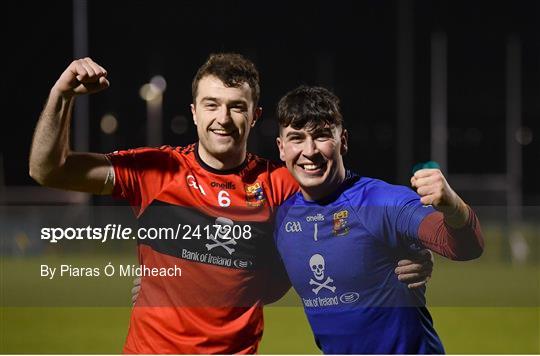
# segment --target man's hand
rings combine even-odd
[[[469,211],[467,206],[464,202],[454,191],[450,186],[442,173],[439,169],[422,169],[415,172],[410,181],[412,186],[421,197],[420,202],[425,205],[431,205],[437,210],[443,213],[446,221],[451,227],[458,228],[466,224],[469,215]]]
[[[133,280],[133,284],[134,286],[131,291],[132,295],[132,304],[135,305],[137,299],[140,291],[141,285],[141,279],[142,278],[138,277]]]
[[[53,87],[53,91],[57,91],[62,96],[66,98],[70,98],[77,95],[86,94],[91,94],[100,91],[109,87],[109,82],[106,77],[108,72],[102,67],[96,63],[91,58],[85,57],[87,58],[74,60],[61,75]]]
[[[426,285],[430,278],[433,270],[433,255],[430,250],[423,249],[409,259],[403,259],[398,262],[398,266],[395,270],[395,272],[398,276],[398,280],[404,283],[407,283],[409,289],[415,289]]]

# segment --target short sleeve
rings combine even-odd
[[[419,195],[408,187],[390,184],[376,179],[362,179],[349,194],[350,200],[366,229],[376,238],[390,247],[396,247],[418,241],[418,232],[420,224],[425,217],[435,211],[431,206],[424,206],[420,201]]]
[[[180,168],[180,161],[172,157],[172,149],[167,146],[160,148],[139,148],[120,151],[116,151],[107,155],[114,169],[115,175],[115,182],[112,195],[113,197],[127,200],[135,209],[137,214],[145,208],[163,189],[166,185],[174,179],[174,175]]]
[[[393,186],[393,191],[394,191],[392,199],[389,199],[385,211],[389,218],[388,220],[394,224],[393,228],[397,234],[395,238],[418,241],[418,236],[419,226],[424,218],[435,211],[431,205],[423,205],[420,201],[420,196],[408,187],[400,186]]]

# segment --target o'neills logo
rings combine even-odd
[[[216,187],[222,189],[235,189],[235,184],[231,182],[217,183],[219,182],[211,182],[211,187]]]
[[[323,214],[319,213],[318,214],[309,216],[306,217],[306,221],[309,222],[317,222],[324,221],[325,219]]]

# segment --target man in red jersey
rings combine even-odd
[[[182,227],[179,239],[138,240],[139,263],[149,268],[182,267],[182,277],[143,277],[140,294],[132,313],[124,353],[171,353],[208,354],[255,353],[261,338],[263,326],[262,305],[280,298],[290,287],[278,261],[272,239],[272,218],[276,207],[297,190],[297,184],[285,168],[247,152],[247,137],[262,112],[257,105],[260,91],[257,71],[253,63],[236,54],[218,54],[211,56],[197,72],[192,85],[193,100],[192,111],[199,139],[197,143],[184,147],[141,148],[115,152],[111,154],[70,152],[68,139],[72,108],[76,95],[96,93],[109,86],[106,70],[89,58],[74,60],[54,85],[36,128],[30,156],[30,175],[41,185],[98,194],[108,194],[128,200],[143,227]],[[424,277],[412,272],[412,281],[421,284]],[[407,266],[407,272],[422,267],[420,263]]]

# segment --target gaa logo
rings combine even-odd
[[[303,230],[299,221],[291,221],[286,223],[285,228],[286,232],[300,232]]]

